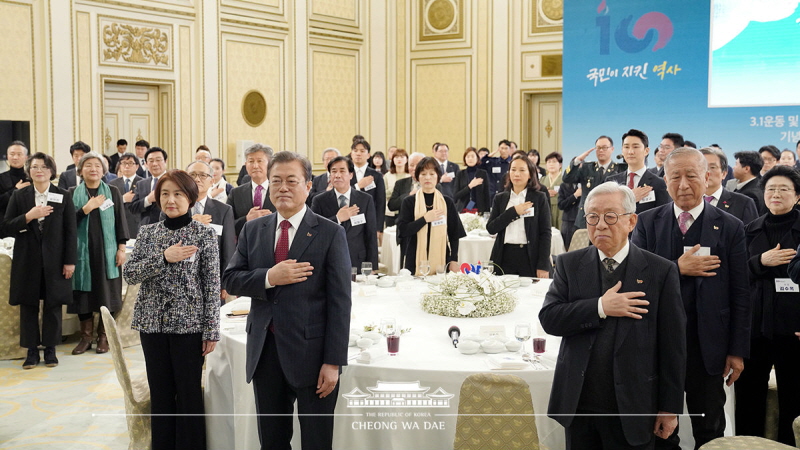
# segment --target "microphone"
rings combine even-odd
[[[456,347],[459,341],[460,334],[460,330],[459,327],[455,326],[451,326],[448,331],[448,335],[452,341],[455,348]]]
[[[625,157],[621,154],[617,154],[619,155],[616,155],[616,159],[621,160],[625,159],[623,158]]]

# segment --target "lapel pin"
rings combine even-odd
[[[312,235],[309,231],[307,234],[307,237],[311,237]]]
[[[719,230],[719,227],[717,226],[713,226],[714,231],[715,230]]]
[[[637,284],[643,284],[643,280],[639,279],[635,280],[637,281]]]

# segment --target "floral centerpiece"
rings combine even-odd
[[[512,312],[517,304],[517,300],[511,289],[504,285],[501,279],[486,273],[480,274],[449,273],[439,285],[432,285],[430,292],[423,294],[421,306],[424,311],[433,314],[452,317],[488,317]]]
[[[466,232],[469,232],[475,230],[485,230],[486,224],[482,217],[480,215],[469,213],[462,213],[459,215]]]

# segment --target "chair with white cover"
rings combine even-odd
[[[19,346],[20,338],[20,311],[18,306],[13,306],[9,305],[11,257],[6,254],[0,254],[0,360],[14,359],[23,358],[26,354],[26,349]]]
[[[107,308],[104,305],[101,309],[102,319],[104,323],[118,380],[124,393],[126,416],[130,440],[128,449],[150,449],[152,444],[151,433],[150,406],[150,395],[149,386],[145,375],[133,380],[131,379],[120,338],[116,322]]]
[[[587,229],[579,229],[574,232],[570,244],[569,251],[573,251],[587,247],[590,243]]]
[[[454,450],[520,449],[539,450],[539,441],[531,395],[528,384],[518,376],[487,373],[469,375],[462,384],[460,392]]]

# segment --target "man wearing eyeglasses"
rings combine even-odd
[[[210,165],[203,161],[196,161],[188,166],[186,170],[195,181],[198,187],[198,197],[192,209],[192,218],[208,226],[214,230],[218,238],[220,261],[220,274],[224,271],[235,249],[235,229],[233,211],[232,207],[224,203],[208,197],[208,191],[212,184],[213,170]],[[227,298],[227,292],[222,288],[220,295],[222,302]]]
[[[271,214],[275,211],[275,207],[270,200],[269,187],[267,176],[268,166],[274,150],[269,146],[261,144],[255,144],[245,149],[245,167],[251,180],[231,190],[226,203],[233,208],[235,224],[235,232],[237,237],[245,223],[252,220]]]
[[[580,183],[583,196],[580,201],[575,224],[576,229],[586,228],[584,216],[585,215],[584,206],[587,195],[592,189],[605,181],[606,177],[627,170],[627,164],[618,164],[611,161],[614,150],[612,137],[602,136],[596,139],[595,146],[574,158],[566,168],[562,179],[564,183]],[[597,162],[586,162],[586,158],[594,151],[596,150]]]
[[[108,183],[109,185],[114,186],[122,193],[123,200],[126,210],[126,218],[130,236],[134,239],[137,237],[142,215],[133,212],[131,208],[132,202],[135,196],[135,185],[144,179],[136,173],[139,167],[138,160],[135,154],[128,152],[124,152],[118,159],[118,164],[117,164],[119,176]]]
[[[662,162],[675,149],[683,147],[685,142],[683,136],[678,133],[668,132],[663,135],[658,150]],[[665,174],[665,169],[663,164],[657,173],[658,177],[663,178]]]
[[[655,436],[668,437],[677,425],[677,415],[683,411],[683,386],[685,374],[685,334],[686,318],[680,298],[680,286],[677,266],[628,242],[628,236],[637,224],[635,197],[631,190],[614,182],[605,182],[588,193],[585,205],[587,229],[592,246],[557,257],[554,279],[539,315],[540,322],[548,334],[563,336],[551,392],[548,414],[565,427],[567,449],[619,448],[640,449],[652,448]]]
[[[304,204],[311,185],[311,164],[307,159],[295,153],[283,151],[275,154],[269,167],[270,198],[277,209],[275,213],[247,222],[239,236],[238,246],[223,276],[223,285],[231,294],[252,297],[251,307],[247,322],[246,380],[253,383],[258,419],[258,430],[262,449],[289,449],[292,437],[294,404],[298,405],[302,449],[332,449],[334,418],[341,368],[347,361],[351,306],[350,261],[344,228],[314,213]]]
[[[729,386],[737,380],[744,367],[743,358],[749,357],[750,343],[751,312],[744,227],[740,220],[707,204],[704,199],[709,177],[706,158],[697,149],[679,148],[670,153],[665,160],[666,183],[672,202],[641,214],[632,236],[632,243],[676,263],[680,274],[681,294],[687,317],[687,367],[685,387],[688,410],[690,414],[696,448],[722,435],[725,429],[724,407],[726,396],[723,384],[726,379]],[[679,449],[679,436],[675,433],[666,440],[657,440],[656,448]]]

